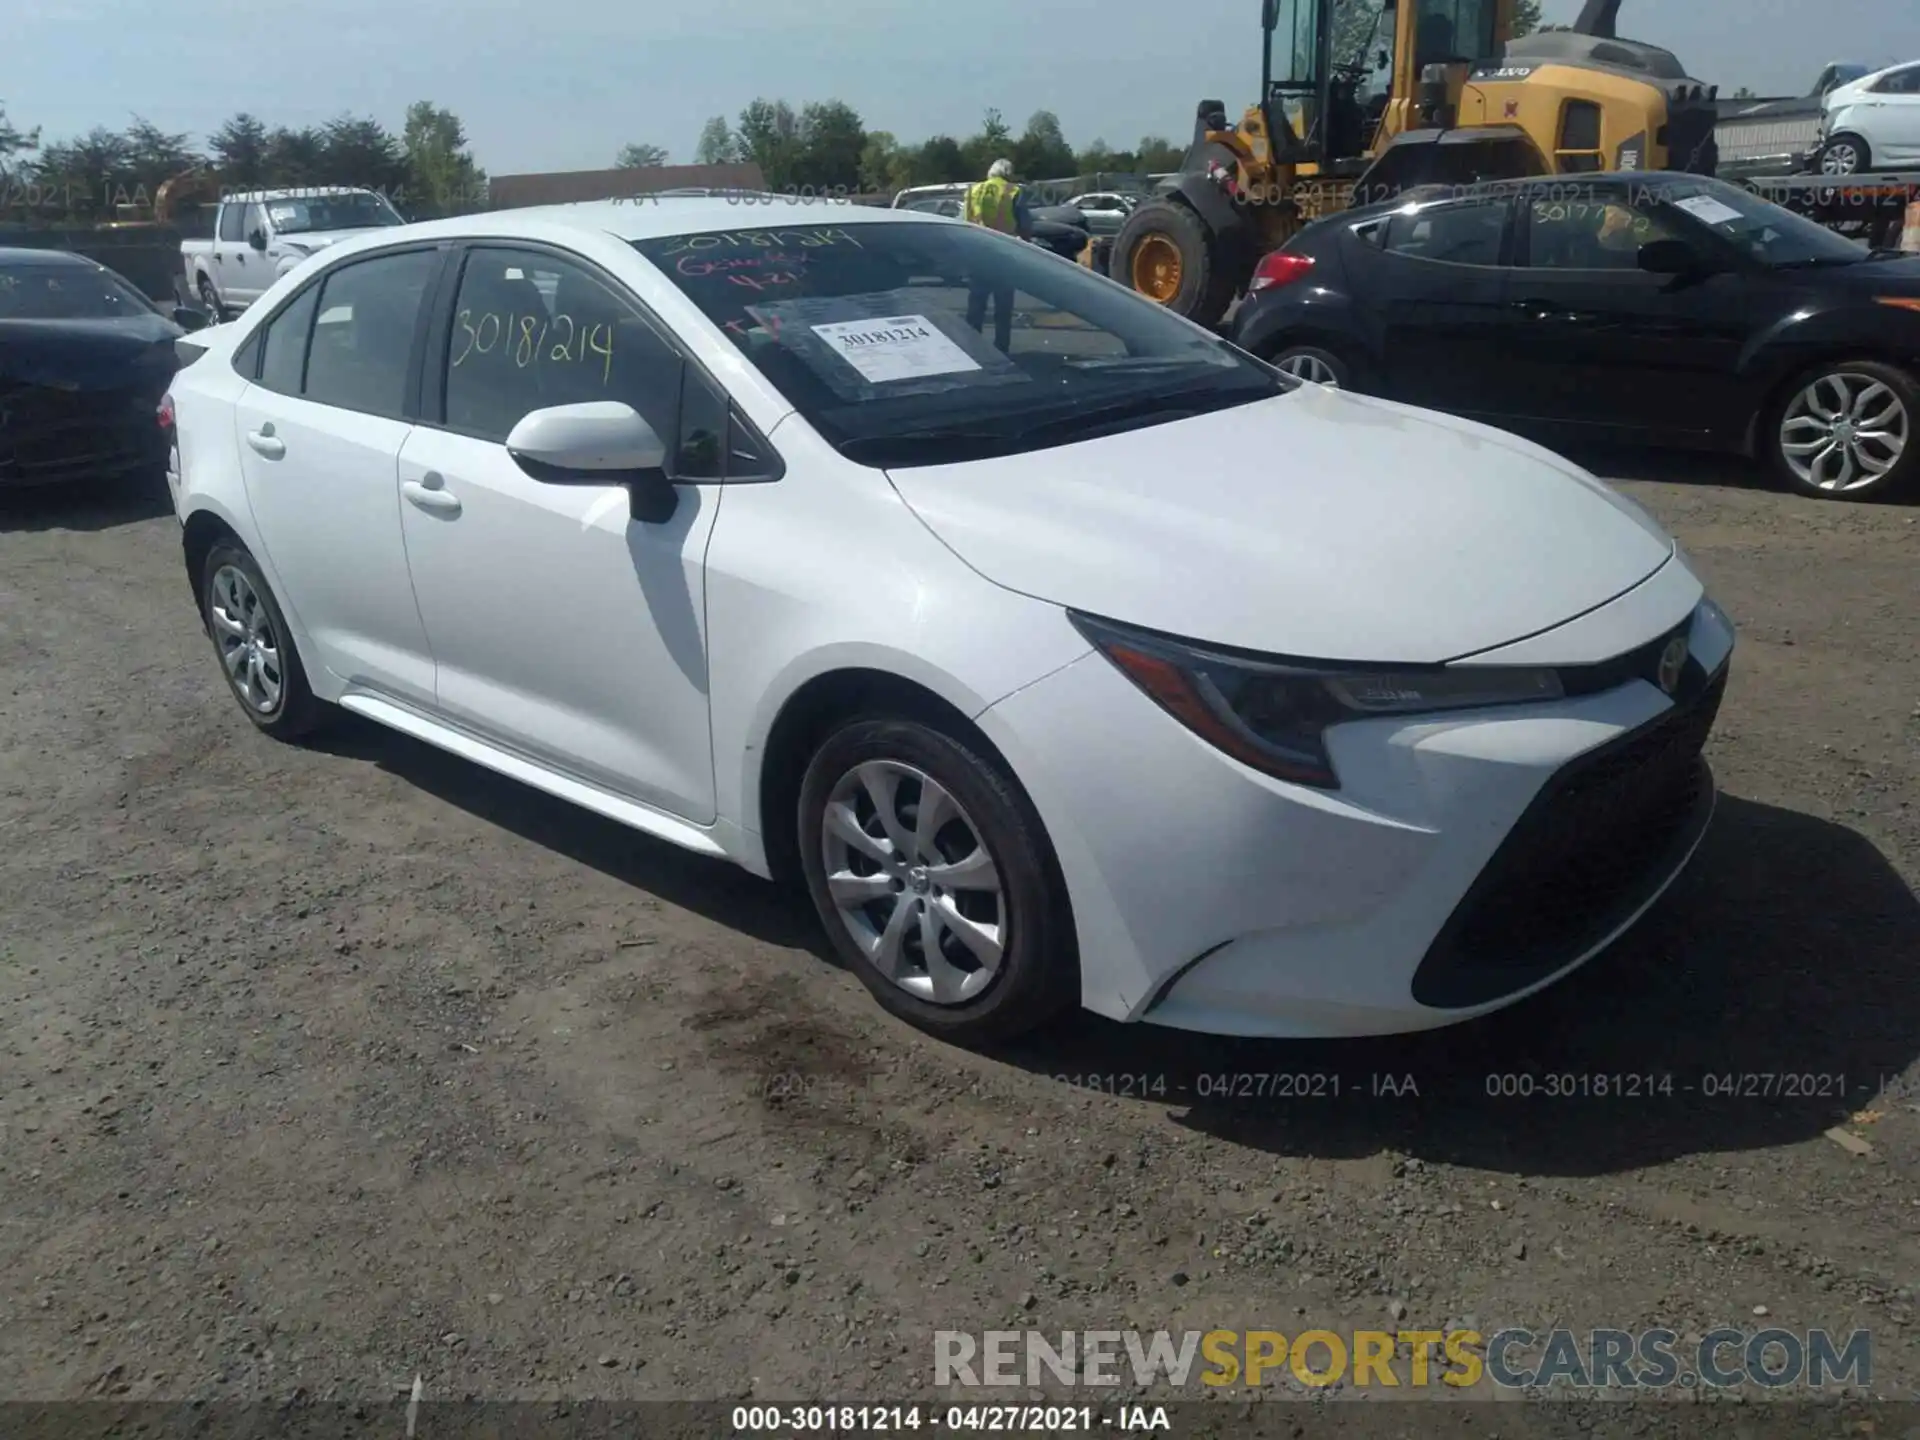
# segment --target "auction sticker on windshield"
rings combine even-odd
[[[1676,207],[1686,211],[1707,224],[1722,224],[1739,221],[1744,218],[1738,210],[1711,196],[1699,195],[1679,199],[1674,202]]]
[[[981,366],[920,314],[819,324],[810,327],[834,352],[872,384],[981,370]]]

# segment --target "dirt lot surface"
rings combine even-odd
[[[1726,798],[1695,865],[1637,934],[1567,983],[1496,1019],[1415,1039],[1335,1045],[1230,1044],[1088,1021],[1012,1054],[956,1054],[888,1020],[827,956],[804,902],[354,720],[305,750],[256,736],[227,694],[191,610],[173,517],[151,497],[0,501],[0,1397],[394,1397],[422,1375],[429,1397],[900,1398],[928,1392],[937,1328],[1530,1327],[1872,1329],[1874,1391],[1911,1397],[1920,1385],[1920,718],[1919,509],[1809,504],[1758,486],[1739,468],[1677,459],[1625,487],[1675,528],[1743,632],[1713,756]],[[1546,1098],[1552,1076],[1644,1077],[1630,1098]],[[1714,1093],[1792,1083],[1742,1078],[1844,1076],[1845,1098]],[[1338,1076],[1338,1098],[1281,1099],[1271,1075]],[[1646,459],[1580,456],[1606,475],[1650,473]],[[1533,1098],[1490,1096],[1499,1075],[1532,1077]]]

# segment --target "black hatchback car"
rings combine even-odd
[[[1564,175],[1417,192],[1317,221],[1263,260],[1231,329],[1239,345],[1299,377],[1454,413],[1562,442],[1588,440],[1720,449],[1764,457],[1790,485],[1812,496],[1876,499],[1916,486],[1920,463],[1920,258],[1870,250],[1729,183],[1687,174]]]

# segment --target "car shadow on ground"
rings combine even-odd
[[[838,964],[802,891],[764,881],[731,864],[702,857],[500,775],[477,764],[344,712],[308,744],[326,753],[367,762],[477,818],[672,904],[702,915],[754,939],[785,948],[804,950],[826,962]]]
[[[1689,1154],[1764,1148],[1809,1139],[1865,1107],[1920,1054],[1920,900],[1870,841],[1839,824],[1726,795],[1693,864],[1635,931],[1565,981],[1499,1014],[1439,1031],[1369,1041],[1293,1042],[1227,1040],[1079,1017],[1060,1034],[1003,1055],[1010,1063],[1107,1089],[1147,1088],[1148,1100],[1185,1102],[1178,1123],[1233,1142],[1291,1156],[1352,1157],[1388,1150],[1432,1161],[1528,1175],[1596,1175],[1644,1167]]]
[[[1351,1158],[1390,1150],[1428,1160],[1527,1175],[1591,1175],[1631,1170],[1690,1154],[1773,1147],[1814,1137],[1863,1107],[1920,1055],[1920,900],[1871,842],[1848,827],[1727,795],[1691,867],[1635,931],[1567,980],[1498,1015],[1432,1032],[1373,1040],[1311,1042],[1222,1039],[1080,1015],[988,1058],[1051,1080],[1172,1106],[1175,1123],[1274,1154]],[[660,842],[372,723],[345,716],[317,745],[334,754],[369,762],[487,822],[747,936],[839,965],[803,893]]]
[[[157,473],[120,480],[87,481],[74,484],[16,489],[0,488],[0,533],[59,530],[97,532],[173,514],[172,501],[164,477]]]

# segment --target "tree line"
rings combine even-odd
[[[347,185],[380,190],[409,216],[421,217],[480,209],[487,204],[485,173],[474,160],[461,120],[452,111],[423,100],[410,105],[398,134],[374,119],[343,115],[320,126],[272,126],[250,113],[238,113],[196,146],[185,133],[170,133],[137,116],[124,130],[98,126],[77,138],[43,143],[39,127],[26,131],[10,123],[0,103],[0,219],[87,222],[114,218],[121,206],[149,206],[164,181],[205,166],[223,188]]]
[[[885,194],[912,185],[980,180],[995,159],[1008,158],[1022,177],[1043,180],[1098,173],[1160,173],[1177,169],[1185,149],[1162,136],[1146,135],[1131,149],[1116,149],[1099,138],[1078,149],[1069,143],[1054,112],[1037,110],[1017,134],[997,110],[988,109],[980,129],[971,136],[936,135],[916,143],[904,143],[888,131],[868,129],[858,111],[840,99],[794,105],[783,99],[759,98],[744,108],[735,120],[715,115],[703,126],[691,163],[705,165],[752,162],[772,188]],[[671,164],[670,152],[655,144],[625,145],[614,161],[619,168],[646,168]]]

